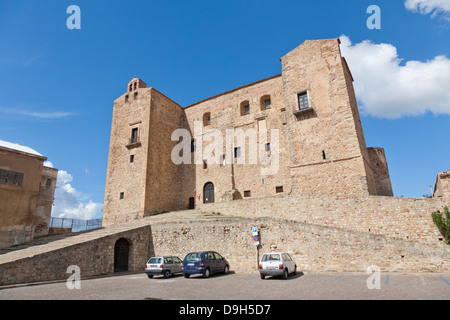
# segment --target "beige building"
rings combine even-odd
[[[48,159],[31,148],[25,146],[0,140],[0,248],[5,248],[13,245],[17,245],[31,241],[35,237],[42,236],[48,234],[58,170],[44,166],[44,161]]]
[[[393,195],[386,158],[382,148],[367,148],[365,141],[354,91],[352,75],[345,60],[341,55],[339,39],[305,41],[305,42],[281,58],[281,73],[217,95],[185,107],[181,106],[136,77],[128,83],[127,92],[114,101],[103,219],[105,225],[122,222],[160,212],[193,208],[203,203],[232,201],[238,199],[251,199],[290,194],[301,195],[316,194],[341,195]],[[173,162],[173,152],[181,142],[172,136],[177,129],[184,129],[190,133],[191,151],[196,151],[190,156],[191,164]],[[217,137],[218,132],[223,136],[223,149],[214,149],[213,156],[220,152],[219,161],[212,161],[206,156],[209,144]],[[269,162],[249,161],[254,145]],[[227,134],[230,129],[248,134],[244,140],[233,136],[227,141]],[[268,174],[263,171],[269,168],[275,169]],[[256,145],[251,135],[256,132]],[[267,136],[260,134],[267,129]]]

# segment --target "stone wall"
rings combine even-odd
[[[442,237],[431,218],[431,213],[444,207],[446,203],[439,199],[368,196],[297,194],[293,193],[289,195],[282,195],[264,198],[240,200],[218,203],[200,205],[200,209],[209,212],[220,212],[221,214],[256,218],[263,217],[269,217],[293,220],[315,225],[339,228],[345,230],[385,236],[392,239],[398,239],[423,243],[438,243]]]
[[[230,269],[239,273],[249,273],[257,270],[257,254],[253,242],[251,230],[255,226],[259,228],[262,245],[259,256],[266,252],[290,252],[300,271],[366,271],[367,267],[374,265],[380,267],[382,271],[406,271],[413,272],[436,271],[441,272],[450,270],[450,247],[446,246],[441,243],[427,244],[391,239],[385,236],[366,233],[347,231],[336,228],[303,223],[303,222],[265,218],[256,219],[228,219],[197,222],[159,224],[152,226],[153,243],[156,255],[171,254],[177,255],[182,259],[189,251],[214,250],[223,255],[230,263]]]
[[[114,246],[117,240],[123,238],[127,240],[130,246],[128,267],[129,271],[143,270],[148,258],[152,253],[151,231],[150,226],[122,228],[122,230],[114,228],[93,231],[43,245],[30,247],[0,255],[0,285],[68,279],[71,274],[66,273],[69,266],[74,265],[79,266],[81,273],[81,277],[109,274],[114,273]]]

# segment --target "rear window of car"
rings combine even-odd
[[[161,258],[159,258],[153,257],[149,259],[148,264],[160,264],[161,262]]]
[[[201,253],[190,253],[186,255],[185,260],[188,261],[200,261],[201,259]]]
[[[278,254],[264,254],[262,258],[262,260],[263,262],[268,261],[280,261],[280,255]]]

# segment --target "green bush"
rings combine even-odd
[[[440,232],[443,236],[446,244],[450,245],[450,216],[449,209],[446,205],[442,214],[439,210],[431,214],[433,220],[435,224],[438,228]]]

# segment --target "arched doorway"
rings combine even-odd
[[[123,238],[121,238],[116,241],[114,248],[114,272],[119,272],[128,271],[129,249],[130,246],[128,241]]]
[[[204,203],[214,203],[214,184],[210,182],[209,182],[205,184],[204,187],[203,193]]]

